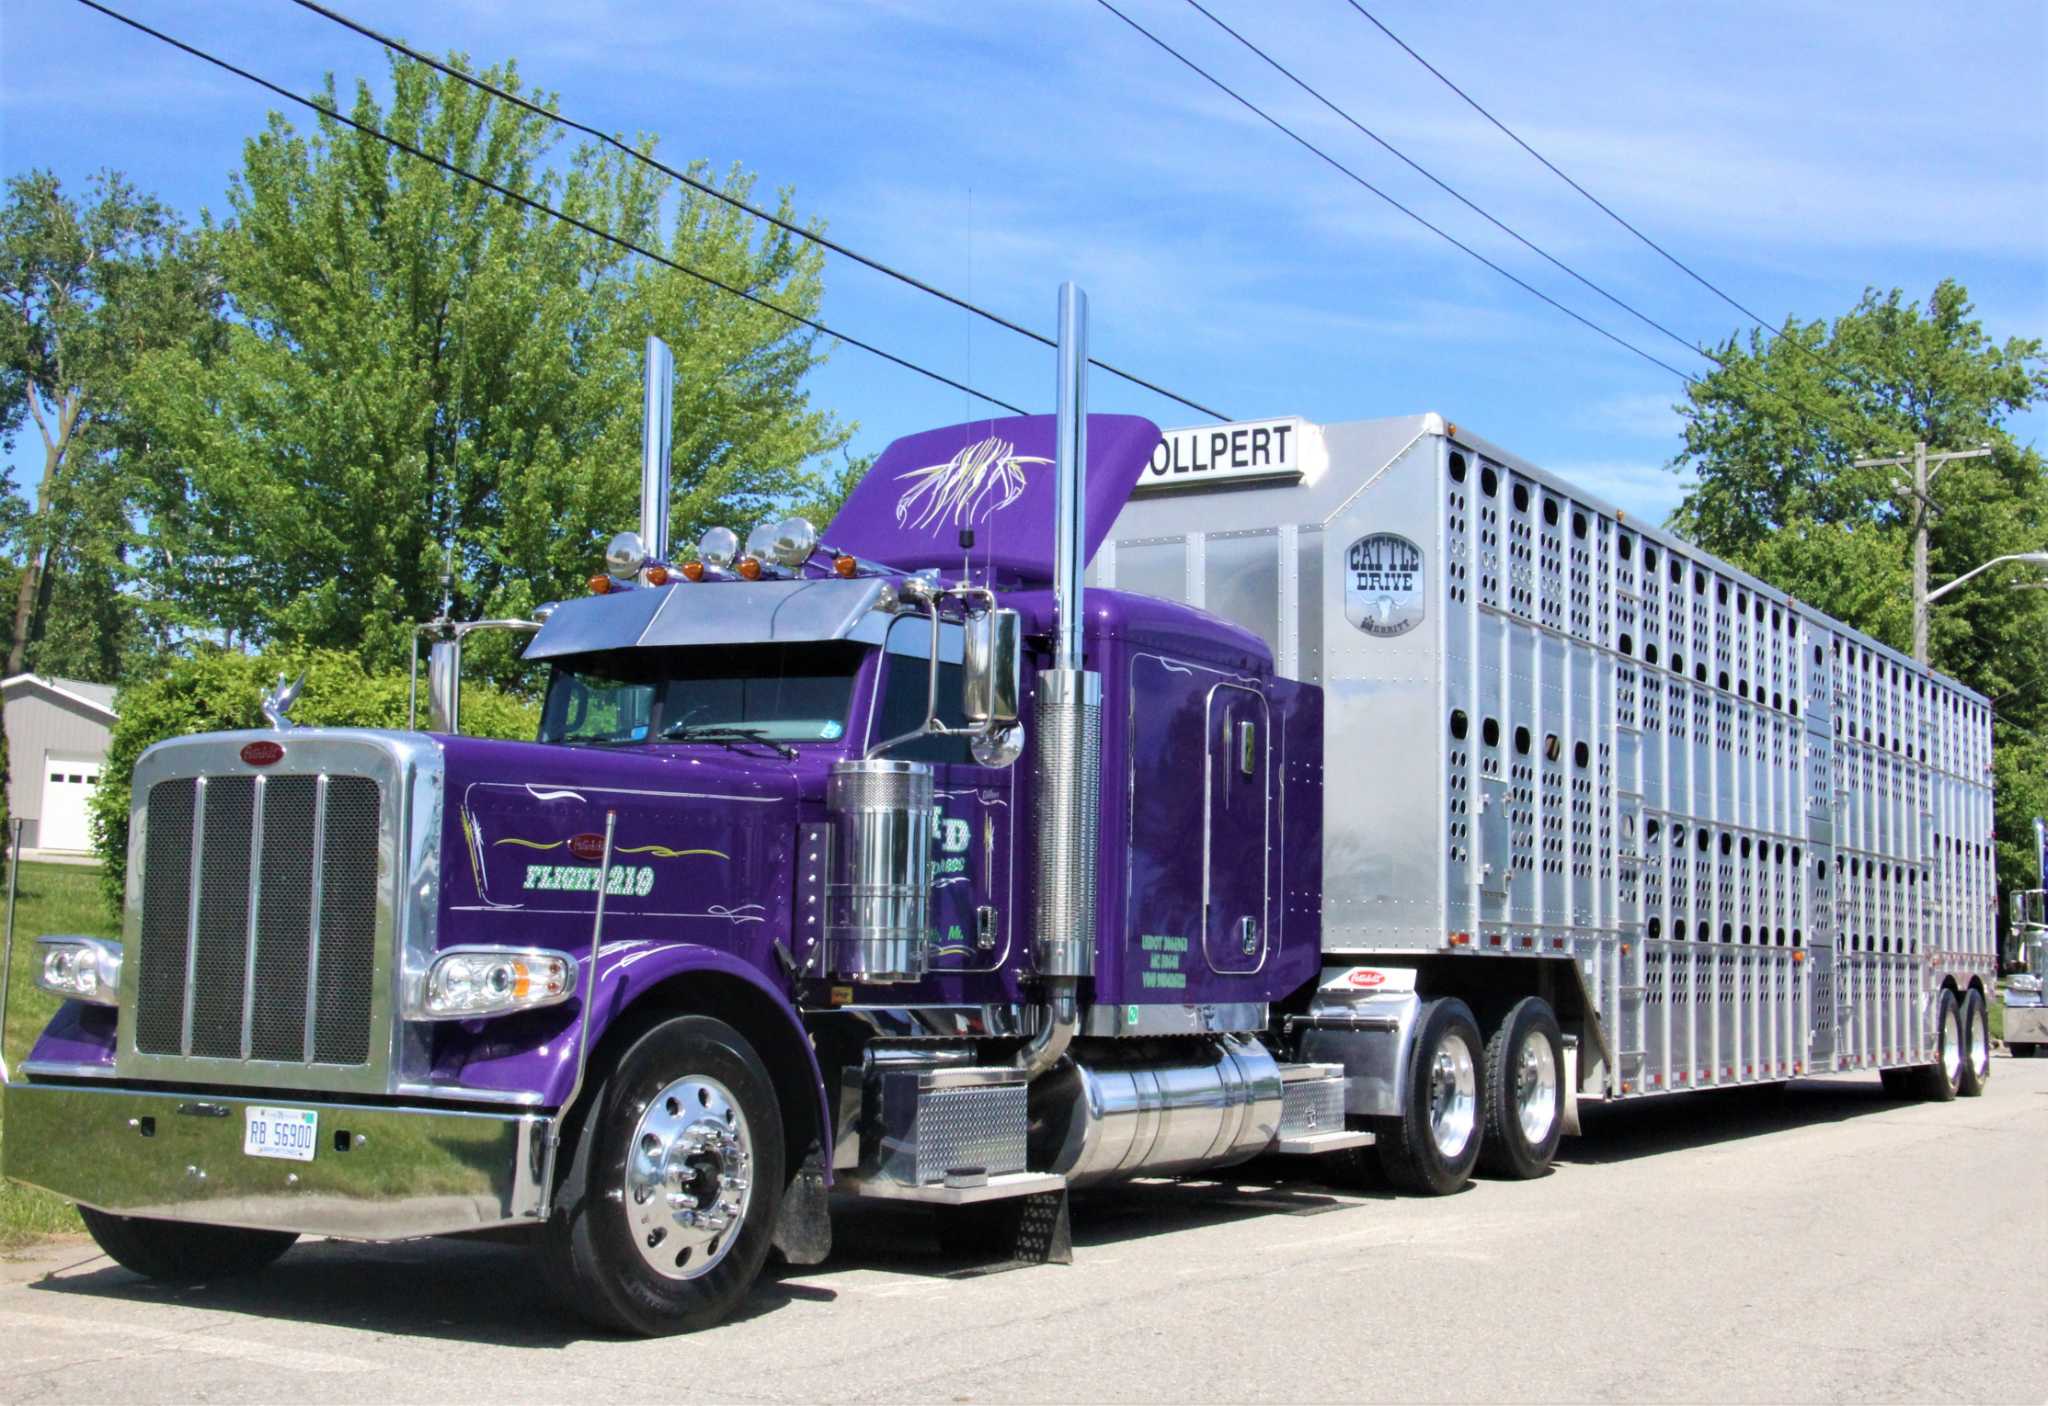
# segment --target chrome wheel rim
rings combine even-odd
[[[748,1123],[731,1091],[715,1079],[695,1074],[671,1083],[643,1105],[628,1152],[621,1197],[636,1248],[649,1268],[667,1279],[688,1280],[708,1272],[722,1260],[738,1237],[752,1199],[752,1147]]]
[[[1962,1055],[1959,1028],[1959,1013],[1953,1007],[1942,1022],[1940,1053],[1944,1072],[1951,1083],[1955,1083],[1960,1077],[1962,1065]]]
[[[1471,1047],[1461,1034],[1454,1033],[1447,1036],[1437,1050],[1429,1072],[1428,1111],[1431,1135],[1439,1154],[1448,1161],[1457,1161],[1468,1145],[1476,1125],[1477,1097],[1476,1067]]]
[[[1984,1009],[1980,1006],[1977,1011],[1977,1017],[1972,1023],[1971,1034],[1968,1051],[1973,1072],[1980,1079],[1988,1072],[1990,1059],[1988,1023]]]
[[[1517,1118],[1525,1140],[1533,1147],[1540,1147],[1548,1136],[1556,1118],[1557,1089],[1556,1062],[1549,1037],[1542,1030],[1532,1030],[1520,1046],[1513,1077]]]

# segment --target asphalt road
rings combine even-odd
[[[942,1256],[922,1215],[863,1207],[841,1220],[835,1260],[765,1283],[742,1318],[695,1338],[644,1343],[593,1336],[557,1318],[519,1248],[449,1241],[382,1246],[306,1242],[260,1277],[199,1290],[160,1289],[112,1265],[83,1240],[43,1247],[0,1266],[0,1401],[562,1401],[1461,1400],[2048,1400],[2048,1358],[2041,1353],[2048,1264],[2048,1062],[1998,1058],[1986,1097],[1942,1105],[1892,1104],[1871,1081],[1797,1084],[1787,1095],[1707,1094],[1592,1114],[1554,1175],[1532,1183],[1481,1182],[1447,1201],[1421,1201],[1320,1186],[1308,1170],[1257,1166],[1222,1183],[1145,1184],[1076,1201],[1074,1265],[989,1272]]]

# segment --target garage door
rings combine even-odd
[[[86,851],[92,848],[88,803],[99,782],[101,765],[98,761],[71,760],[52,757],[47,759],[38,847],[45,849]]]

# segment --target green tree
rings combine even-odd
[[[291,717],[304,726],[402,728],[408,724],[409,675],[401,670],[367,671],[356,654],[330,650],[283,650],[264,656],[206,647],[189,656],[172,659],[154,675],[123,689],[119,698],[120,716],[111,733],[102,779],[90,803],[95,846],[102,858],[102,890],[111,908],[119,910],[125,879],[133,768],[143,752],[156,742],[193,733],[267,727],[259,706],[280,677],[306,676],[304,691]],[[537,734],[539,705],[473,681],[463,687],[462,720],[465,735],[530,740]]]
[[[133,463],[139,443],[127,396],[138,364],[173,347],[192,361],[202,357],[219,324],[214,280],[174,213],[111,171],[94,176],[83,201],[69,197],[54,174],[38,171],[9,179],[0,213],[0,298],[8,315],[0,321],[0,388],[11,396],[0,426],[32,421],[43,445],[43,462],[32,509],[12,503],[6,525],[23,566],[15,578],[5,671],[12,676],[30,665],[51,666],[34,655],[52,620],[62,580],[83,587],[66,591],[58,666],[103,682],[115,679],[124,653],[142,630],[140,599],[119,593],[134,580],[125,560],[132,535]]]
[[[1775,341],[1730,338],[1717,352],[1723,364],[1687,392],[1683,449],[1672,467],[1698,476],[1672,522],[1688,538],[1901,651],[1910,649],[1912,501],[1892,469],[1856,469],[1853,461],[1907,451],[1921,439],[1937,450],[1991,444],[1992,457],[1951,463],[1933,484],[1929,579],[1935,586],[1999,555],[2048,548],[2048,464],[2006,430],[2007,418],[2048,401],[2048,362],[2039,339],[1987,337],[1962,286],[1943,280],[1924,305],[1872,290],[1835,322],[1790,323]],[[1996,704],[1995,765],[2001,887],[2032,881],[2029,818],[2048,808],[2048,591],[2008,589],[2010,579],[1990,577],[1940,601],[1931,610],[1930,656],[1934,666],[1992,697]]]
[[[523,614],[542,601],[582,590],[609,535],[637,519],[641,355],[646,335],[657,332],[676,351],[674,525],[679,542],[713,520],[745,522],[777,502],[809,496],[850,429],[811,406],[801,383],[824,356],[816,337],[782,318],[487,191],[328,118],[305,135],[274,113],[229,191],[234,218],[208,233],[234,317],[222,354],[208,361],[178,352],[154,358],[145,378],[153,444],[147,563],[182,603],[186,623],[247,639],[350,649],[380,663],[404,658],[409,626],[439,610],[446,543],[454,542],[457,618]],[[802,240],[757,231],[746,215],[692,191],[675,196],[638,164],[593,146],[559,155],[550,123],[415,64],[395,59],[388,107],[359,85],[351,117],[491,181],[802,313],[821,298],[819,253]],[[480,648],[472,664],[507,668],[510,651]],[[484,76],[510,90],[519,84],[510,64]],[[725,188],[745,195],[752,181],[734,169]]]

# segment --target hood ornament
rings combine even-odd
[[[287,730],[300,726],[290,719],[289,713],[299,697],[307,678],[307,672],[303,670],[297,679],[287,685],[285,676],[280,673],[276,688],[262,700],[260,707],[262,714],[273,729]]]

